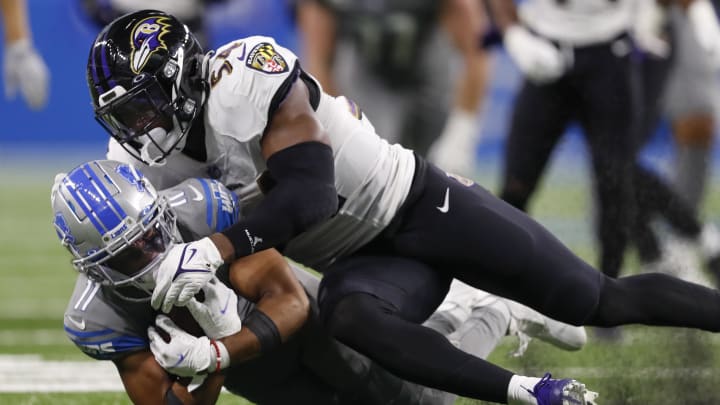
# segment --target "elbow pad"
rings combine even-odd
[[[267,161],[267,167],[275,183],[264,199],[247,218],[241,219],[238,223],[222,232],[226,236],[232,241],[237,257],[242,257],[263,249],[274,247],[283,244],[312,226],[329,218],[338,211],[338,196],[335,188],[334,161],[331,146],[318,142],[304,142],[276,152]]]

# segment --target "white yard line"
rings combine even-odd
[[[124,389],[114,366],[110,361],[61,361],[43,360],[40,356],[26,355],[0,355],[0,393],[43,392],[122,392]],[[623,379],[653,379],[700,378],[711,378],[718,371],[710,367],[656,368],[657,367],[624,369],[620,372]],[[568,376],[585,376],[593,378],[617,378],[619,371],[600,367],[571,367],[553,370],[554,374]]]
[[[123,391],[124,389],[114,365],[109,361],[61,361],[43,360],[40,356],[17,355],[1,355],[0,360],[0,392],[96,392]]]

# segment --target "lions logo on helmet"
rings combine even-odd
[[[161,49],[168,50],[162,38],[169,31],[170,25],[167,18],[160,16],[152,16],[139,21],[131,31],[131,68],[134,73],[140,73],[152,54]]]
[[[58,237],[73,256],[72,263],[76,269],[99,283],[115,288],[133,286],[145,291],[151,276],[151,271],[165,253],[166,247],[179,240],[175,215],[170,209],[166,198],[159,195],[154,188],[135,167],[124,163],[107,160],[99,160],[85,163],[64,174],[57,176],[51,192],[51,203],[54,214],[54,224]],[[152,253],[152,262],[142,263],[142,268],[128,270],[128,263],[133,263],[132,258]]]
[[[54,224],[57,234],[63,245],[69,245],[75,243],[75,239],[72,234],[70,229],[66,221],[61,213],[57,212],[55,215]]]

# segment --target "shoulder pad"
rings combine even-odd
[[[218,48],[210,63],[209,78],[211,89],[206,108],[209,125],[221,134],[232,137],[243,142],[262,135],[267,124],[275,96],[283,88],[286,81],[294,76],[297,56],[289,50],[277,44],[272,37],[252,36],[232,42],[222,47]]]
[[[195,240],[223,230],[236,222],[239,217],[240,208],[237,195],[228,189],[217,180],[197,178],[193,178],[184,181],[176,186],[160,191],[160,194],[167,197],[171,206],[177,217],[178,223],[188,236]]]

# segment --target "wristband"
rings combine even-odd
[[[216,373],[229,366],[230,364],[230,357],[227,349],[223,343],[212,339],[210,343],[214,350],[216,357],[215,370],[207,370],[211,373]]]
[[[220,349],[217,342],[213,339],[209,341],[211,345],[212,345],[215,350],[216,358],[216,363],[215,370],[211,372],[219,372],[221,369],[221,363],[222,359]]]
[[[273,320],[261,311],[257,309],[253,309],[243,322],[244,327],[254,333],[259,340],[261,352],[265,353],[273,349],[282,343],[280,334]]]

